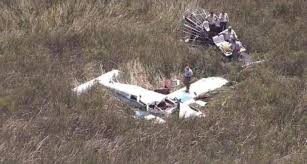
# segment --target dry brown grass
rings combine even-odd
[[[306,163],[307,145],[307,69],[307,26],[307,3],[303,0],[288,0],[259,1],[245,0],[231,1],[221,0],[203,1],[171,0],[167,1],[131,0],[127,1],[107,0],[68,0],[64,1],[54,0],[1,0],[0,9],[0,163],[6,163],[272,163]],[[179,76],[185,63],[190,63],[194,69],[197,77],[222,75],[241,83],[213,99],[206,109],[207,119],[184,121],[173,118],[164,125],[158,125],[134,119],[129,115],[129,107],[113,99],[105,89],[97,87],[79,98],[70,91],[74,86],[115,68],[128,72],[130,82],[152,88],[158,85],[157,81],[172,76]],[[260,65],[252,70],[241,71],[236,63],[224,63],[221,55],[215,50],[191,49],[176,39],[176,27],[181,15],[187,8],[196,6],[217,10],[225,9],[231,17],[231,22],[243,42],[247,45],[253,57],[268,60],[265,64]]]

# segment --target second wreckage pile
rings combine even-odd
[[[242,63],[242,67],[246,67],[260,62],[262,61],[258,61],[254,62],[251,56],[247,52],[246,48],[243,45],[239,40],[237,35],[229,24],[229,18],[228,14],[223,11],[219,16],[210,11],[210,13],[203,9],[196,9],[190,10],[189,8],[184,14],[179,27],[179,33],[182,41],[186,43],[190,44],[194,47],[198,46],[202,46],[206,47],[215,46],[223,53],[223,55],[229,58],[233,58],[237,59]]]

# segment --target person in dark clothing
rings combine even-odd
[[[209,27],[210,31],[209,33],[211,39],[215,34],[216,32],[216,24],[217,16],[212,12],[209,13],[211,14],[207,17],[208,23],[209,21]]]
[[[222,31],[226,30],[229,22],[229,19],[228,14],[223,11],[219,16],[220,23],[221,27],[221,31]]]

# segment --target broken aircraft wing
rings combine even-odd
[[[121,83],[117,81],[116,77],[118,76],[120,71],[118,70],[113,70],[111,71],[106,73],[98,77],[78,86],[73,89],[73,91],[77,93],[79,95],[88,90],[96,84],[98,83],[112,90],[117,90],[115,91],[120,92],[136,96],[135,98],[140,100],[145,104],[154,102],[155,101],[160,101],[166,97],[165,95],[152,91],[146,89],[135,85]]]
[[[217,89],[221,87],[227,83],[228,81],[225,79],[221,77],[211,77],[207,78],[203,78],[191,84],[189,93],[185,92],[185,88],[182,88],[169,94],[168,97],[173,98],[181,99],[181,100],[183,103],[195,98],[196,97],[201,94]]]
[[[181,101],[182,103],[180,107],[179,116],[181,118],[187,118],[201,116],[203,115],[201,111],[196,111],[189,107],[189,105],[193,103],[197,103],[198,105],[203,106],[207,103],[199,100],[194,100],[197,96],[208,92],[219,88],[229,82],[225,79],[221,77],[210,77],[208,78],[204,78],[197,81],[191,84],[189,93],[185,92],[185,88],[180,89],[169,94],[168,97],[171,98],[175,98]]]
[[[108,83],[112,83],[114,79],[114,77],[118,76],[119,72],[118,70],[114,70],[109,72],[108,72],[96,78],[89,81],[78,86],[73,89],[73,91],[77,93],[77,95],[79,95],[87,91],[96,84],[98,83],[102,85],[107,86],[110,84]]]

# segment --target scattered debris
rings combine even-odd
[[[180,85],[180,81],[178,79],[170,80],[168,79],[164,81],[164,84],[163,88],[159,88],[154,90],[156,92],[166,95],[170,93],[171,91],[171,90]]]
[[[195,47],[199,46],[206,47],[216,47],[222,52],[225,57],[238,59],[238,61],[242,63],[242,68],[248,68],[264,61],[254,61],[250,55],[248,54],[247,50],[239,40],[235,32],[229,24],[229,18],[227,13],[221,12],[218,17],[214,13],[210,13],[204,9],[197,8],[199,9],[190,9],[186,10],[180,23],[179,31],[181,39],[180,40]],[[228,26],[226,30],[226,26]]]

